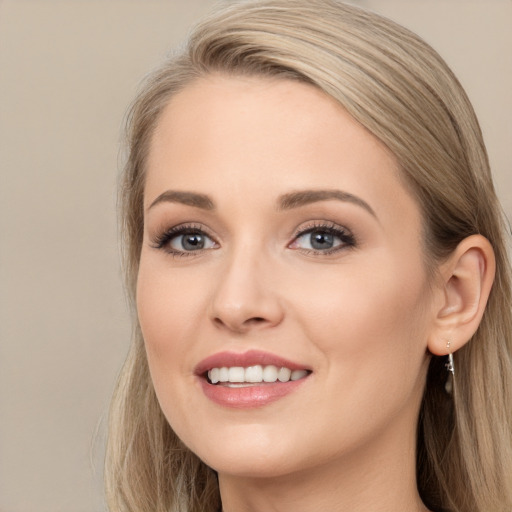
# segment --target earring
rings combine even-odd
[[[455,373],[454,362],[453,355],[450,349],[451,342],[447,340],[448,359],[445,365],[446,368],[449,373],[445,385],[445,391],[451,395],[453,390],[453,381]]]
[[[449,351],[448,356],[448,360],[445,364],[445,366],[448,372],[450,372],[453,376],[455,373],[453,355],[451,351],[450,350],[450,346],[451,342],[447,340],[447,350]]]

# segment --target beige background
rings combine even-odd
[[[166,1],[142,0],[6,0],[0,3],[0,455],[0,512],[79,512],[104,510],[101,483],[101,471],[106,411],[114,380],[129,342],[129,326],[119,273],[115,212],[115,196],[120,132],[124,111],[144,73],[158,63],[170,47],[183,38],[190,23],[214,4],[211,0]],[[512,215],[512,29],[512,1],[508,0],[362,0],[356,3],[375,9],[415,30],[437,48],[458,74],[479,114],[493,165],[498,190],[510,219]]]

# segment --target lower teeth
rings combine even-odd
[[[220,385],[225,387],[236,388],[252,387],[252,386],[257,385],[270,384],[268,383],[263,383],[265,382],[257,383],[233,383],[225,382],[227,383],[222,383],[218,382],[220,383],[214,385]]]

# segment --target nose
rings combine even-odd
[[[225,266],[216,278],[216,283],[211,306],[211,318],[217,327],[238,333],[245,333],[257,329],[261,329],[276,326],[283,320],[284,313],[281,301],[276,289],[275,273],[275,267],[261,255],[248,254],[246,250],[244,254],[232,255],[229,262],[225,262]]]

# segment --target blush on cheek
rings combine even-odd
[[[361,282],[357,279],[340,279],[340,284],[315,295],[305,303],[301,316],[305,320],[303,324],[310,340],[321,340],[322,346],[334,359],[351,361],[353,365],[365,365],[367,360],[383,361],[388,359],[389,354],[394,354],[398,357],[411,349],[419,354],[424,353],[426,340],[425,287],[423,276],[417,277],[415,282],[403,283],[399,278],[400,274],[398,270],[396,274],[390,273],[387,277],[371,276],[365,286],[365,292],[361,294]]]

